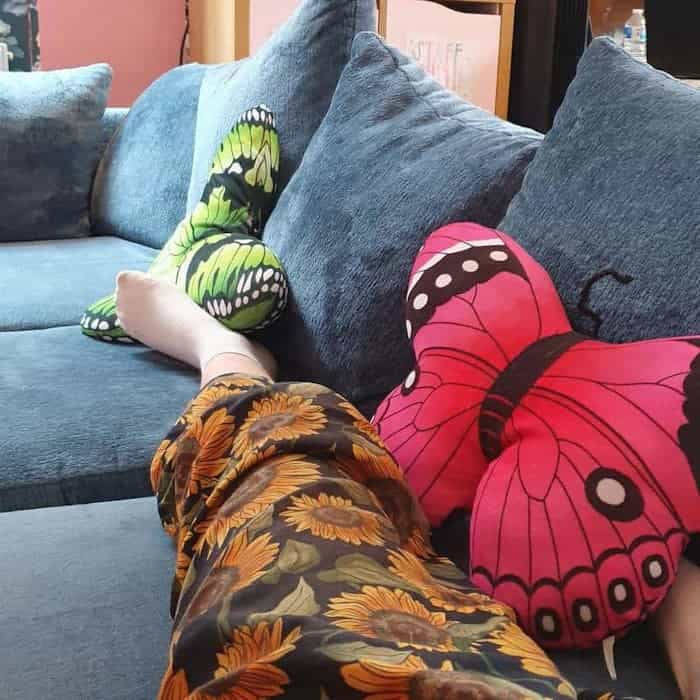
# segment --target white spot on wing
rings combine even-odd
[[[448,286],[452,283],[452,279],[451,275],[447,274],[443,274],[438,276],[435,282],[436,287],[440,288],[444,288]]]
[[[423,293],[416,296],[413,301],[413,305],[414,309],[419,310],[423,309],[428,303],[429,299],[427,294]]]

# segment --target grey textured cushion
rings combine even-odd
[[[92,237],[70,240],[3,243],[0,255],[0,331],[44,328],[78,323],[86,306],[113,289],[116,272],[125,269],[146,270],[155,256],[153,249],[113,237]]]
[[[264,240],[279,254],[288,272],[292,293],[290,308],[266,338],[280,360],[285,376],[325,383],[351,398],[367,413],[411,370],[412,356],[404,325],[403,301],[413,260],[428,233],[445,223],[465,219],[494,226],[501,218],[541,140],[541,135],[502,121],[465,102],[430,79],[417,65],[386,45],[374,34],[362,33],[355,40],[352,59],[342,75],[331,108],[307,150],[301,166],[280,199],[265,229]]]
[[[149,494],[148,469],[152,456],[160,441],[197,390],[197,374],[144,347],[105,344],[82,336],[77,326],[43,330],[0,333],[0,406],[8,407],[0,424],[0,511],[135,497]]]
[[[196,117],[200,86],[207,68],[196,63],[171,70],[153,83],[137,100],[106,151],[98,170],[93,191],[91,215],[94,229],[97,233],[117,236],[156,248],[163,245],[185,214],[193,153]]]
[[[376,27],[376,0],[304,0],[291,18],[252,58],[243,64],[226,64],[210,69],[203,83],[200,96],[192,177],[188,199],[188,209],[192,210],[201,197],[216,149],[237,118],[246,110],[263,102],[275,113],[280,136],[281,154],[280,188],[284,187],[301,160],[310,139],[327,111],[339,76],[349,57],[352,40],[358,31],[371,30]]]
[[[169,591],[174,559],[173,547],[160,528],[154,498],[0,514],[0,528],[3,532],[2,629],[0,636],[0,683],[2,700],[33,700],[46,697],[55,700],[153,700],[157,695],[160,679],[166,667],[169,632]]]
[[[101,64],[87,67],[49,72],[17,73],[0,72],[0,209],[0,241],[13,241],[68,238],[89,235],[89,193],[99,156],[103,117],[112,75],[109,65]]]
[[[631,58],[609,40],[596,40],[584,56],[557,118],[530,168],[520,193],[514,200],[500,228],[514,236],[547,269],[569,309],[575,307],[585,282],[595,273],[609,267],[631,275],[636,279],[627,287],[610,280],[602,281],[594,287],[590,305],[604,319],[600,337],[614,341],[700,333],[700,166],[700,92]],[[586,332],[592,326],[572,313],[577,329]]]

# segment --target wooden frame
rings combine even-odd
[[[190,54],[193,60],[202,63],[221,63],[240,59],[249,55],[250,47],[249,29],[250,25],[250,0],[189,0],[190,8]]]
[[[483,13],[490,10],[492,14],[498,14],[501,18],[495,112],[500,117],[507,119],[508,114],[515,19],[515,9],[517,0],[451,0],[450,7],[457,4],[464,5],[464,12]],[[387,17],[389,0],[378,0],[379,22],[379,32],[382,36],[386,36],[387,28]],[[426,0],[440,4],[448,4],[439,0]]]
[[[203,63],[217,63],[240,59],[249,55],[250,45],[250,0],[190,0],[190,54],[194,60]],[[497,115],[507,119],[509,97],[516,0],[452,0],[451,5],[463,3],[465,12],[491,12],[500,15],[501,20],[497,86],[495,111]],[[388,0],[377,0],[379,21],[378,30],[382,36],[386,36],[387,24]],[[436,3],[441,0],[428,0]]]

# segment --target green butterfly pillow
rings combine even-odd
[[[246,112],[224,139],[215,156],[204,192],[194,211],[181,222],[147,271],[151,276],[173,282],[202,308],[230,329],[243,332],[257,330],[274,322],[286,306],[288,290],[285,272],[276,254],[258,239],[275,202],[280,155],[279,142],[273,114],[263,105]],[[115,295],[111,294],[90,305],[81,320],[82,333],[106,341],[132,342],[120,326],[116,313]]]

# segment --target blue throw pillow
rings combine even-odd
[[[628,56],[610,40],[596,40],[581,60],[576,77],[547,136],[501,226],[543,264],[555,282],[578,331],[593,331],[594,325],[576,310],[582,290],[595,273],[610,269],[634,277],[633,283],[624,286],[609,276],[593,286],[588,306],[602,319],[601,338],[612,341],[629,341],[643,338],[700,334],[700,92]]]
[[[195,207],[206,184],[214,153],[240,113],[256,104],[265,104],[276,116],[282,151],[279,185],[282,190],[298,166],[309,142],[327,110],[341,72],[348,60],[353,38],[357,32],[376,29],[376,0],[304,0],[293,15],[258,52],[241,66],[235,63],[214,67],[208,73],[203,83],[200,95],[192,176],[188,199],[188,211]]]
[[[266,337],[286,377],[328,383],[369,413],[410,370],[414,361],[405,328],[404,297],[413,260],[429,232],[447,223],[467,219],[493,227],[502,217],[541,141],[541,135],[501,120],[465,102],[433,81],[413,62],[385,44],[375,34],[363,33],[355,39],[351,60],[340,79],[330,110],[309,146],[300,167],[280,199],[265,228],[264,239],[283,261],[291,287],[291,307]]]
[[[195,126],[200,87],[207,67],[196,63],[171,70],[157,80],[136,100],[124,122],[109,146],[99,166],[92,197],[92,217],[94,230],[100,234],[117,236],[156,248],[161,248],[185,214],[194,147]]]
[[[112,78],[111,68],[104,63],[87,67],[49,72],[19,73],[0,72],[0,237],[0,241],[20,241],[69,238],[89,235],[89,193],[98,159],[102,127],[101,123]]]

